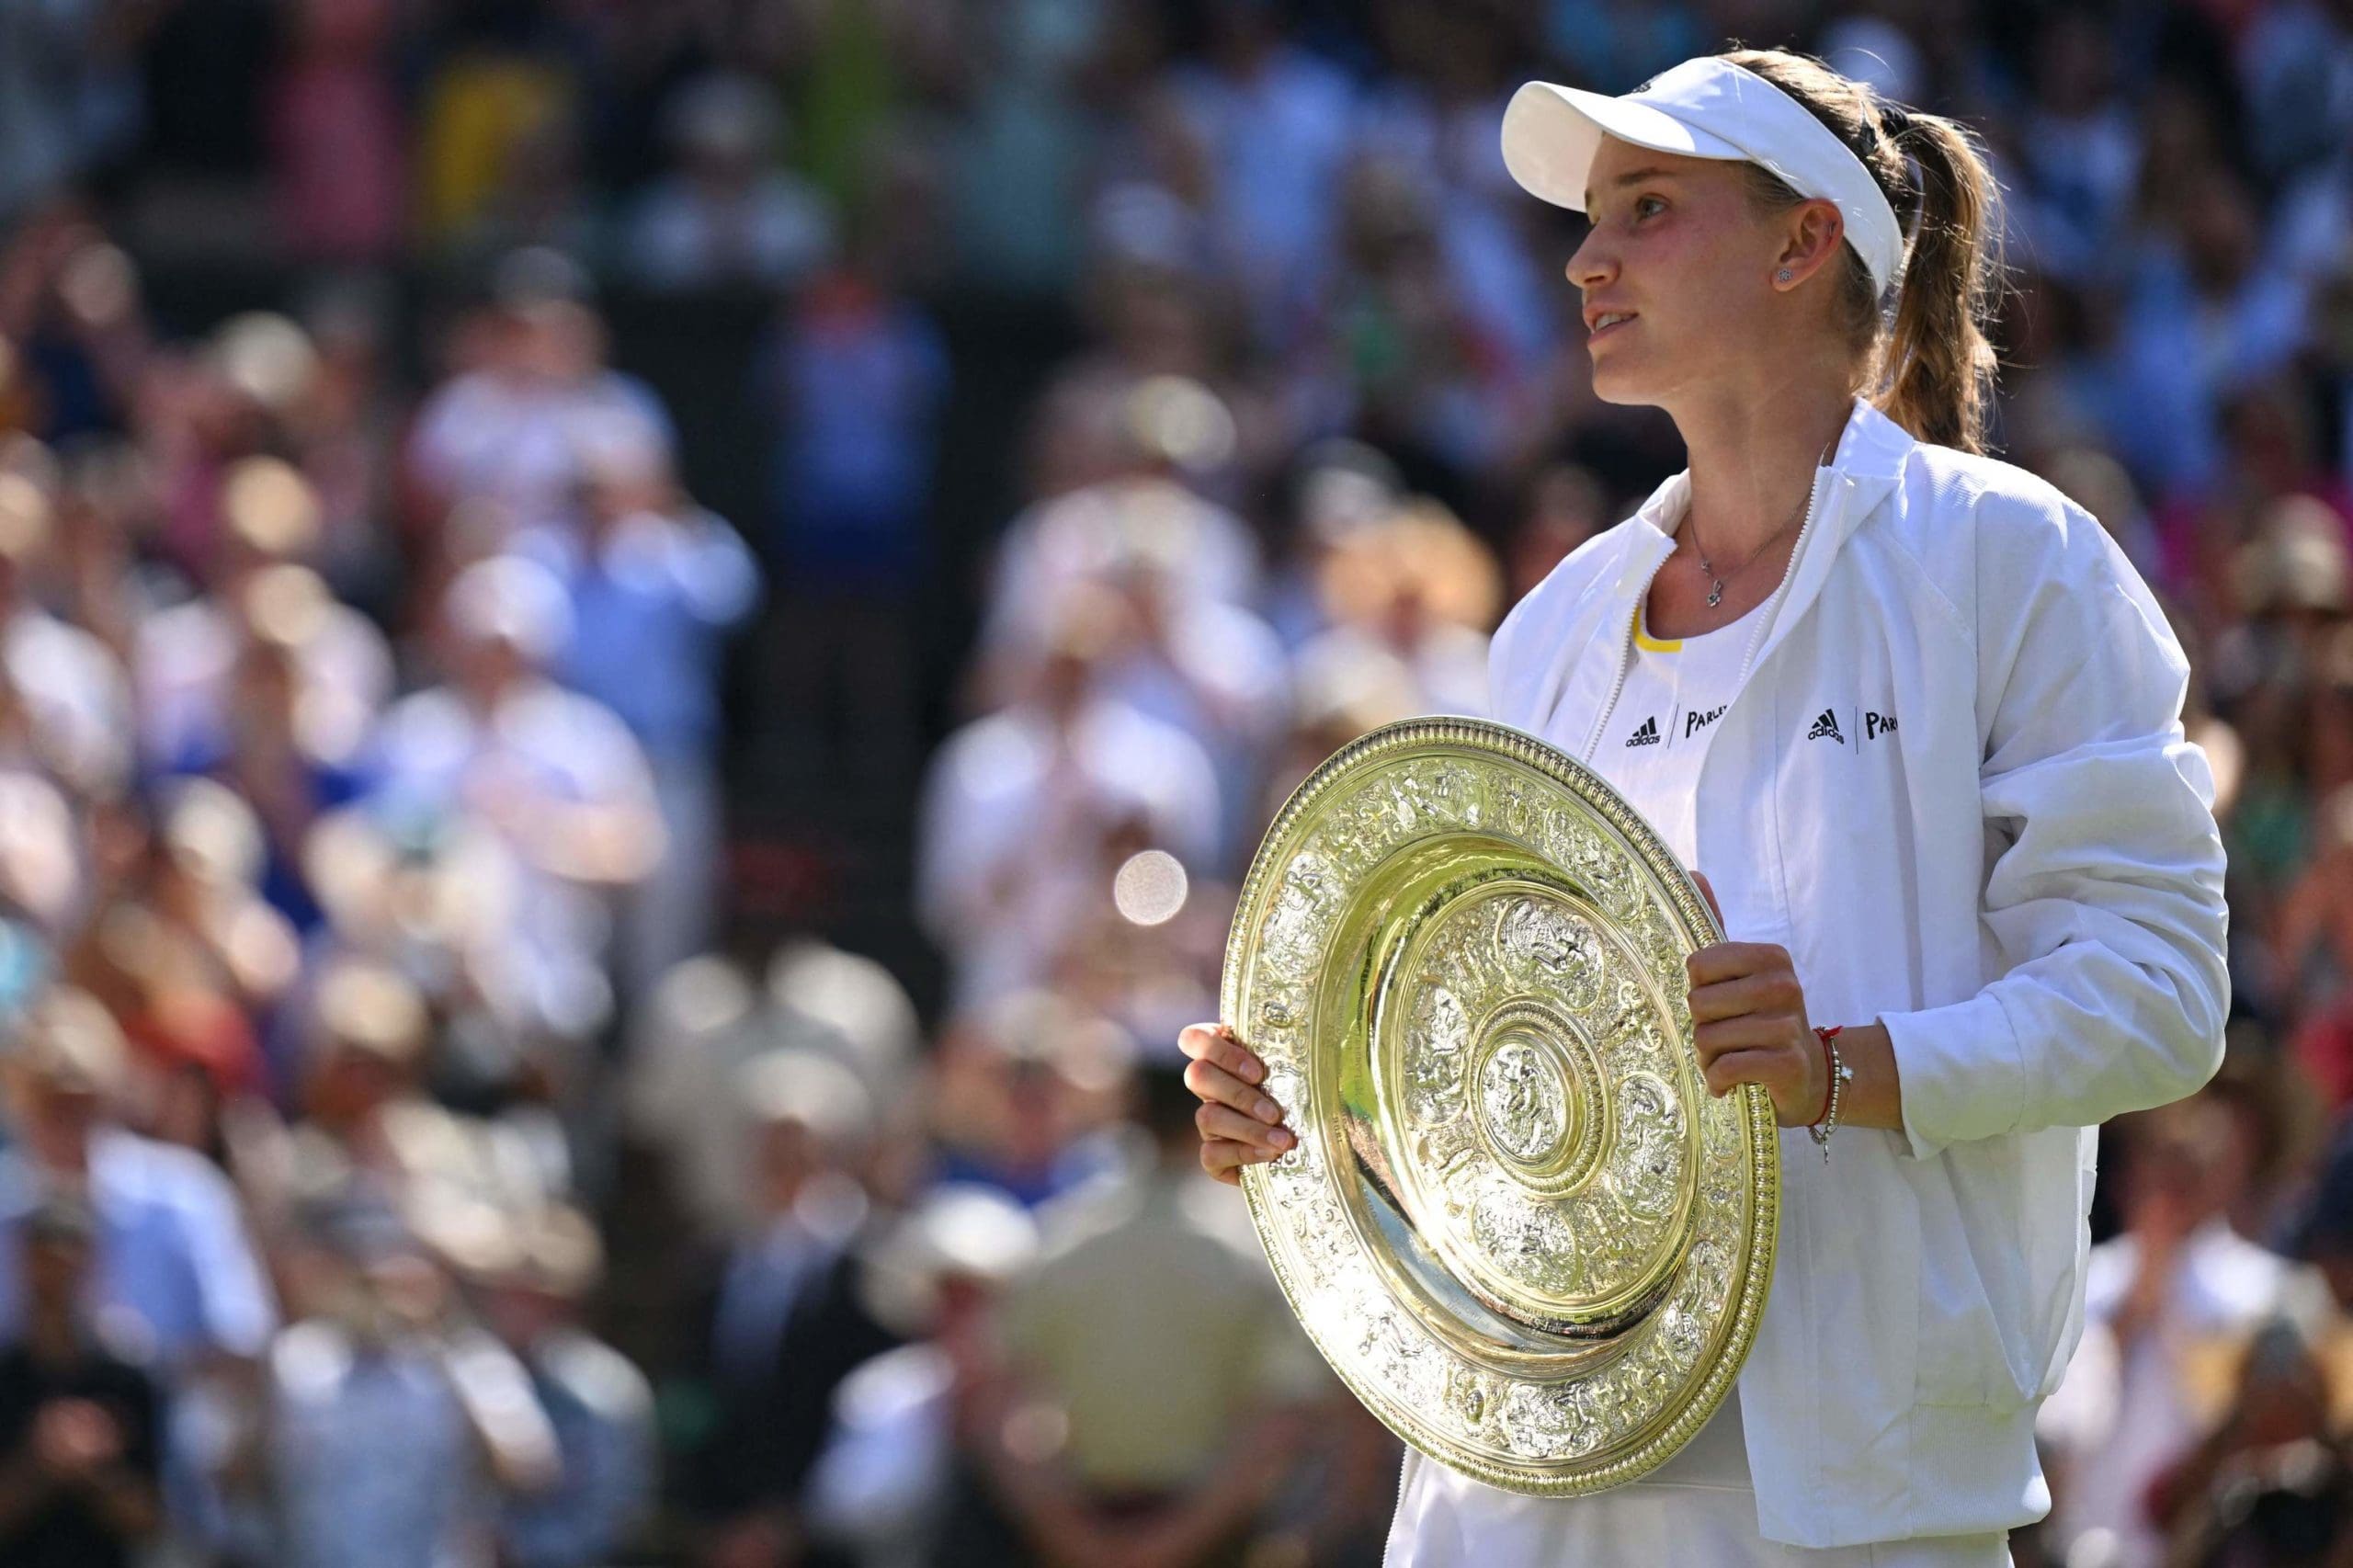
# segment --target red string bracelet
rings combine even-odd
[[[1824,1043],[1825,1059],[1832,1069],[1825,1075],[1829,1081],[1826,1085],[1825,1101],[1821,1112],[1807,1125],[1817,1128],[1829,1114],[1836,1100],[1838,1075],[1836,1070],[1836,1058],[1830,1056],[1826,1041],[1843,1031],[1843,1026],[1815,1027],[1813,1031]]]

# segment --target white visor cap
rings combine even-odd
[[[1505,165],[1519,186],[1545,201],[1582,212],[1590,166],[1605,134],[1646,148],[1689,156],[1757,162],[1804,197],[1830,199],[1843,213],[1846,240],[1857,248],[1881,295],[1899,275],[1904,244],[1897,217],[1868,167],[1838,137],[1795,99],[1754,72],[1715,56],[1688,60],[1657,75],[1635,93],[1616,97],[1545,82],[1529,82],[1515,94],[1504,114],[1501,140]]]

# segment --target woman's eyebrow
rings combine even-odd
[[[1612,189],[1647,179],[1677,177],[1674,170],[1654,166],[1641,168],[1622,173],[1612,179],[1608,184]],[[1587,190],[1585,194],[1586,206],[1589,211],[1594,192]]]

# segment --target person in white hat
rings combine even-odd
[[[1630,518],[1583,543],[1508,613],[1490,650],[1491,712],[1575,757],[1626,796],[1696,876],[1729,937],[1687,960],[1692,1038],[1709,1094],[1761,1085],[1780,1126],[1781,1205],[1770,1294],[1734,1391],[1682,1449],[1638,1479],[1582,1498],[1538,1499],[1483,1485],[1409,1449],[1387,1552],[1391,1567],[1796,1563],[1866,1568],[1986,1568],[2009,1562],[2006,1536],[2051,1509],[2032,1424],[2080,1338],[2097,1124],[2193,1092],[2219,1067],[2229,998],[2222,852],[2209,761],[2181,725],[2188,664],[2144,582],[2090,512],[2041,478],[1985,452],[1999,191],[1972,135],[1953,120],[1902,108],[1804,55],[1745,50],[1684,62],[1622,97],[1532,82],[1510,101],[1501,131],[1506,165],[1522,187],[1591,221],[1566,270],[1581,294],[1597,396],[1668,411],[1689,457]],[[1296,1095],[1222,1022],[1184,1030],[1206,1169],[1225,1180],[1291,1149]]]

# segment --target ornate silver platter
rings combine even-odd
[[[1768,1096],[1758,1086],[1711,1096],[1693,1048],[1685,957],[1723,937],[1698,889],[1648,824],[1603,779],[1539,738],[1487,721],[1438,717],[1372,731],[1320,765],[1279,812],[1248,871],[1226,950],[1222,1016],[1268,1067],[1267,1085],[1300,1141],[1279,1159],[1244,1168],[1252,1220],[1287,1297],[1314,1344],[1361,1401],[1407,1443],[1479,1481],[1526,1494],[1564,1495],[1607,1489],[1656,1468],[1690,1438],[1727,1396],[1752,1342],[1769,1283],[1778,1222],[1778,1136]]]

